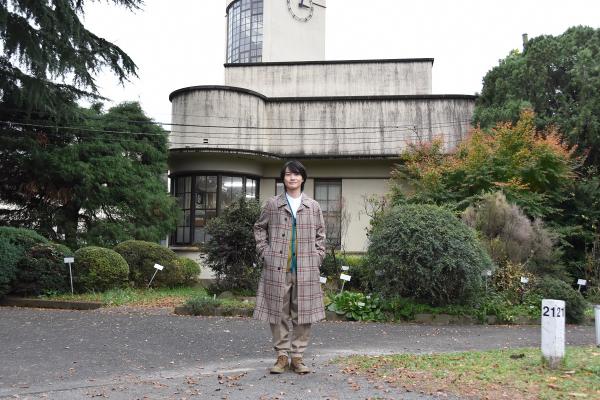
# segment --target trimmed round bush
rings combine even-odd
[[[19,247],[24,251],[28,250],[35,245],[40,244],[46,243],[50,243],[50,241],[32,230],[21,228],[8,227],[4,226],[0,228],[0,237],[8,239],[12,244]]]
[[[370,233],[370,244],[368,250],[368,265],[373,269],[374,290],[386,297],[402,296],[412,297],[436,306],[452,304],[464,304],[474,298],[482,289],[482,270],[493,268],[491,260],[477,239],[474,232],[446,209],[432,205],[403,204],[393,207],[380,216],[374,224]]]
[[[176,270],[175,278],[176,284],[190,284],[197,283],[201,272],[201,268],[199,264],[195,261],[186,257],[178,257],[178,258],[175,264]]]
[[[52,243],[42,243],[33,246],[26,251],[18,261],[17,266],[16,276],[13,282],[11,292],[23,295],[37,295],[52,292],[64,292],[69,289],[68,276],[68,268],[64,263],[64,257],[69,256],[73,254],[71,250],[65,246]]]
[[[564,300],[566,304],[566,322],[571,323],[580,323],[584,321],[584,315],[587,304],[583,296],[579,292],[563,281],[552,277],[546,276],[537,282],[535,286],[534,291],[540,294],[545,299]]]
[[[9,292],[11,288],[11,283],[16,276],[17,263],[22,254],[21,250],[7,239],[6,237],[0,237],[0,298]]]
[[[105,291],[111,289],[126,287],[128,285],[129,269],[128,264],[122,256],[113,250],[100,247],[91,246],[81,248],[75,252],[74,277],[74,285],[78,291]]]
[[[187,267],[182,266],[176,254],[171,250],[156,243],[142,241],[130,240],[121,243],[114,248],[127,262],[130,268],[129,277],[130,281],[137,287],[146,287],[155,272],[154,264],[160,264],[165,268],[158,272],[152,282],[152,287],[172,287],[194,282],[188,282],[189,275],[187,275],[183,272]]]

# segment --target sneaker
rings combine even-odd
[[[291,361],[291,368],[295,373],[302,374],[306,374],[310,372],[310,370],[303,362],[303,361],[302,357],[293,357]]]
[[[289,368],[288,361],[288,357],[284,355],[279,355],[276,362],[273,367],[270,368],[270,373],[273,374],[280,374],[284,372]]]

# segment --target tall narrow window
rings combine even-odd
[[[195,211],[194,216],[194,242],[204,242],[208,238],[206,232],[206,226],[209,220],[213,218],[217,215],[217,176],[197,176],[195,179]]]
[[[341,181],[325,180],[315,180],[315,199],[320,205],[323,212],[326,228],[326,233],[328,245],[337,248],[341,247],[341,226],[342,204],[342,185]]]
[[[175,180],[174,189],[174,195],[179,206],[183,212],[177,225],[175,236],[177,242],[190,242],[191,212],[191,185],[192,177],[183,177]]]

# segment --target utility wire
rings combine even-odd
[[[283,129],[290,130],[351,130],[370,129],[374,130],[389,129],[411,128],[415,124],[409,122],[395,123],[391,125],[356,126],[336,127],[306,126],[308,127],[293,126],[265,126],[243,125],[197,124],[169,123],[150,120],[132,120],[124,118],[112,118],[113,120],[143,125],[145,124],[152,125],[187,127],[208,128],[233,129],[279,130]],[[82,115],[78,118],[94,120],[103,120],[102,116],[95,117]],[[306,119],[298,120],[270,119],[291,122],[303,122],[308,120]],[[31,113],[46,115],[53,115],[48,112],[33,112]],[[330,122],[330,119],[312,120],[313,121]],[[205,118],[218,118],[214,116],[198,116]],[[456,121],[470,122],[470,118]],[[235,120],[237,118],[229,117],[217,117]],[[25,113],[25,110],[12,109]],[[379,121],[364,121],[367,122],[381,122]],[[184,114],[188,116],[193,116],[190,114]]]

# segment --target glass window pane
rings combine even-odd
[[[203,227],[196,227],[194,231],[194,242],[199,243],[204,243],[205,241],[205,228]]]
[[[252,37],[253,41],[260,43],[262,48],[262,38],[263,4],[262,0],[238,0],[229,10],[227,18],[227,62],[234,63],[240,63],[252,61],[261,62],[261,55],[250,57],[248,51],[249,38]]]
[[[246,182],[246,198],[251,199],[256,199],[256,180],[247,177]]]
[[[209,192],[216,192],[217,190],[217,176],[208,176],[206,177],[207,181],[206,191]]]
[[[315,198],[319,203],[323,212],[326,228],[327,241],[331,245],[339,248],[341,241],[341,212],[342,207],[341,182],[337,181],[315,181]]]
[[[320,203],[323,202],[321,201],[326,202],[328,198],[327,195],[327,185],[320,183],[315,183],[315,200]]]

